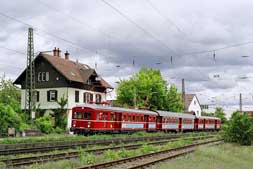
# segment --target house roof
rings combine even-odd
[[[185,94],[185,106],[184,104],[185,108],[187,108],[188,109],[195,95],[196,94]]]
[[[96,71],[88,66],[88,65],[77,62],[79,61],[73,62],[75,61],[68,60],[64,58],[51,55],[43,53],[40,53],[35,59],[35,60],[41,57],[48,61],[52,66],[68,80],[71,81],[83,83],[86,83],[88,79],[89,79],[91,75],[97,75]],[[106,88],[112,88],[112,86],[107,83],[103,78],[100,78],[100,84]],[[25,71],[17,78],[17,80],[13,83],[18,83],[19,79]]]

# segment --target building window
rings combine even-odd
[[[49,72],[38,72],[38,80],[39,82],[44,81],[42,82],[46,81],[49,81]]]
[[[196,105],[196,101],[194,101],[194,105]]]
[[[48,91],[47,92],[47,101],[51,102],[56,101],[57,101],[57,90],[50,90]]]
[[[38,72],[38,80],[39,82],[42,81],[42,73],[40,72]]]
[[[79,102],[79,91],[75,91],[75,102]]]
[[[39,102],[40,97],[39,93],[40,95],[39,91],[35,91],[35,95],[34,98],[35,96],[35,101],[38,102]]]
[[[96,103],[100,103],[102,99],[101,100],[101,95],[100,94],[96,94]]]
[[[85,92],[83,95],[83,102],[86,103],[93,102],[93,94],[91,93]]]

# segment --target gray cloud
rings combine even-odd
[[[163,0],[151,1],[159,10],[164,17],[156,13],[148,3],[144,0],[131,2],[127,1],[108,0],[134,21],[147,30],[164,44],[156,41],[131,24],[99,0],[81,1],[57,0],[53,2],[48,0],[44,2],[28,0],[20,1],[11,1],[1,2],[0,12],[12,16],[30,24],[35,27],[35,51],[44,51],[59,47],[64,51],[68,50],[71,54],[71,59],[77,59],[94,67],[95,61],[98,65],[98,72],[106,79],[116,87],[115,80],[127,78],[142,67],[159,68],[167,81],[175,84],[180,87],[180,79],[185,77],[187,85],[187,92],[203,93],[210,97],[225,93],[230,93],[234,95],[240,92],[245,92],[251,87],[252,77],[244,81],[237,77],[250,76],[249,72],[253,72],[252,61],[252,44],[224,50],[216,51],[216,60],[214,60],[212,52],[195,55],[185,54],[197,51],[210,50],[237,43],[247,42],[253,40],[252,18],[253,14],[251,9],[253,2],[249,0],[237,1],[224,0],[206,1],[197,0],[191,1],[167,1]],[[0,45],[24,52],[26,51],[27,35],[27,26],[0,16],[1,25],[0,32]],[[7,72],[8,77],[15,78],[25,66],[26,56],[0,48],[1,52],[0,63],[0,72]],[[212,74],[220,74],[221,79],[213,79]],[[229,103],[234,103],[233,99],[224,99]],[[207,97],[202,97],[203,102],[208,102]],[[60,40],[54,36],[59,36],[65,40]],[[250,56],[249,58],[242,58],[243,55]],[[51,32],[53,37],[44,32]],[[134,57],[135,66],[131,65]],[[173,65],[170,60],[171,55],[173,59]],[[157,66],[157,62],[162,63]],[[115,67],[120,64],[120,68]]]

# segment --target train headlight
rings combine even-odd
[[[76,127],[76,124],[73,124],[73,127]]]
[[[90,122],[88,122],[88,128],[90,128]]]

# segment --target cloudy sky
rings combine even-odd
[[[116,81],[127,78],[142,67],[160,69],[165,79],[181,88],[181,78],[185,79],[187,93],[197,93],[200,101],[204,104],[224,105],[235,105],[232,107],[224,107],[229,111],[236,109],[239,101],[239,92],[243,94],[243,103],[249,105],[253,103],[252,79],[253,75],[253,42],[253,14],[252,10],[253,1],[249,0],[236,1],[232,0],[180,0],[140,0],[136,1],[122,0],[57,0],[53,1],[47,0],[14,0],[0,2],[0,49],[1,53],[0,60],[0,74],[5,73],[7,77],[15,79],[25,67],[26,60],[27,30],[29,25],[34,27],[35,52],[52,50],[54,47],[58,47],[63,51],[69,50],[72,60],[78,60],[93,67],[97,62],[97,71],[102,76],[112,85],[116,87]],[[135,59],[135,65],[131,64]]]

